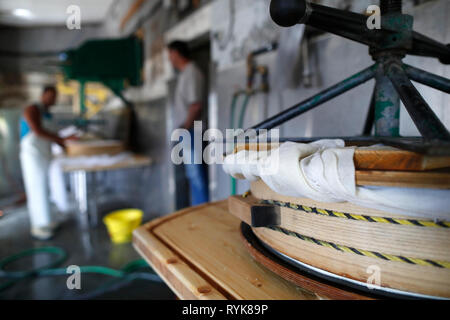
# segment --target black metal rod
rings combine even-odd
[[[367,27],[367,21],[368,17],[362,14],[350,12],[312,3],[306,0],[272,0],[270,6],[270,13],[274,22],[283,27],[289,27],[298,24],[306,24],[315,28],[338,35],[343,37],[369,46],[378,49],[380,41],[396,32],[385,28],[378,30],[369,30]],[[438,58],[443,64],[450,64],[450,46],[434,40],[419,33],[413,32],[412,48],[405,50],[408,54]],[[388,14],[401,15],[401,0],[386,0],[381,2],[383,13]]]
[[[262,54],[277,50],[278,48],[278,43],[276,42],[274,42],[269,45],[255,50],[250,53],[254,56],[257,56]]]
[[[384,14],[397,13],[401,13],[402,11],[402,0],[380,0],[380,5],[381,13]]]
[[[372,32],[368,32],[366,25],[367,17],[361,14],[354,13],[316,4],[305,0],[272,0],[270,7],[270,13],[274,22],[283,27],[289,27],[299,23],[303,23],[321,30],[335,34],[368,45],[375,45],[373,39],[376,33]]]
[[[404,64],[404,69],[410,79],[420,83],[436,89],[450,94],[450,79],[442,77],[420,69],[406,64]]]
[[[410,54],[420,56],[430,57],[434,57],[439,59],[441,63],[446,64],[450,64],[450,46],[446,45],[428,37],[421,34],[417,32],[413,32],[413,42],[412,49],[407,52]]]
[[[366,120],[363,131],[363,136],[367,136],[371,135],[375,120],[375,106],[376,108],[375,92],[376,88],[375,87],[371,97],[370,104]]]
[[[406,73],[403,69],[401,64],[393,62],[387,65],[385,70],[387,75],[392,82],[405,106],[408,112],[415,124],[417,128],[424,138],[432,140],[434,139],[445,140],[450,140],[450,133],[442,123],[417,90],[414,86]]]
[[[309,19],[312,17],[324,17],[335,18],[348,24],[350,23],[354,25],[365,25],[366,18],[364,15],[348,11],[341,10],[326,6],[316,4],[306,0],[272,0],[270,6],[270,13],[274,22],[283,27],[290,27],[300,23],[309,23]]]
[[[363,44],[374,47],[377,46],[377,41],[379,37],[379,33],[370,31],[367,29],[365,24],[361,24],[350,21],[346,21],[333,16],[321,15],[311,15],[310,19],[308,20],[307,25],[311,26],[316,28],[342,37]]]
[[[252,127],[251,129],[261,130],[262,129],[271,129],[280,125],[312,109],[332,99],[337,96],[346,92],[374,78],[377,66],[377,64],[375,64],[331,87],[308,99],[266,120],[259,124]]]
[[[343,10],[321,5],[314,3],[310,3],[311,10],[311,14],[307,22],[311,21],[309,19],[317,17],[322,17],[335,18],[340,20],[344,22],[345,24],[350,25],[357,26],[361,28],[365,28],[366,26],[367,16],[357,13]]]

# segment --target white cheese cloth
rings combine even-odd
[[[294,197],[304,197],[323,202],[349,202],[362,206],[400,214],[418,217],[427,217],[437,220],[450,220],[450,190],[443,190],[387,187],[363,187],[355,185],[354,147],[345,147],[344,140],[322,140],[309,144],[304,144],[289,142],[282,144],[279,149],[271,152],[243,151],[227,156],[223,167],[226,172],[236,178],[254,181],[261,179],[275,192],[282,195]]]

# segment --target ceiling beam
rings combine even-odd
[[[128,22],[129,22],[134,15],[142,6],[146,1],[147,0],[135,0],[133,4],[130,7],[125,15],[122,19],[120,25],[120,30],[123,31],[123,30]]]

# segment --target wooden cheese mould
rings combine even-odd
[[[323,203],[304,198],[285,197],[274,192],[262,180],[251,184],[250,192],[244,195],[234,196],[227,200],[186,209],[152,221],[134,231],[133,242],[135,248],[164,280],[180,299],[239,299],[248,300],[271,299],[373,299],[381,296],[334,282],[333,277],[325,279],[294,267],[270,253],[270,248],[302,264],[325,272],[329,275],[356,282],[364,286],[369,283],[394,294],[431,298],[450,298],[450,221],[432,221],[425,217],[414,218],[373,209],[364,208],[350,203]],[[363,185],[381,185],[449,189],[450,179],[446,170],[450,163],[448,157],[435,158],[397,150],[370,150],[363,148],[355,151],[356,183]],[[375,269],[380,276],[370,283],[370,277]],[[250,230],[254,239],[247,238],[244,230]],[[253,150],[260,150],[265,146],[259,145]],[[248,150],[254,146],[243,146]]]
[[[365,208],[348,203],[323,203],[309,199],[286,197],[275,193],[262,181],[251,183],[251,192],[245,196],[229,197],[229,212],[252,227],[254,233],[260,241],[279,252],[306,265],[352,280],[365,284],[370,276],[369,270],[378,269],[380,276],[378,285],[383,289],[391,289],[415,295],[427,297],[450,298],[450,222],[436,222],[426,218],[415,218],[372,209]]]

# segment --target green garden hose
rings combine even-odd
[[[250,99],[253,94],[245,91],[238,91],[240,92],[236,92],[233,96],[231,107],[231,109],[230,128],[234,129],[235,127],[235,116],[237,100],[241,94],[245,96],[241,109],[241,110],[238,121],[238,128],[242,128],[244,123],[245,116],[248,105]],[[235,178],[231,176],[231,196],[236,195],[237,191],[237,182]]]
[[[236,104],[238,100],[239,96],[245,94],[245,92],[243,91],[239,91],[235,93],[234,92],[231,104],[230,127],[229,125],[230,129],[234,129],[235,125],[235,120]],[[230,180],[231,192],[230,190],[231,195],[236,195],[237,191],[236,190],[236,185],[237,185],[235,177],[231,177]]]
[[[0,278],[13,278],[17,279],[24,278],[50,270],[59,266],[66,260],[67,256],[66,252],[62,249],[57,247],[43,247],[39,248],[34,248],[26,250],[16,254],[11,255],[1,260],[0,261]],[[5,271],[4,269],[7,265],[20,259],[27,256],[31,256],[40,253],[49,253],[55,255],[57,255],[57,259],[45,266],[27,271]]]
[[[247,94],[245,97],[241,110],[240,116],[239,117],[238,128],[242,128],[244,124],[244,122],[245,116],[249,101],[252,95],[253,94]]]
[[[62,248],[54,247],[42,247],[25,250],[0,260],[0,279],[7,279],[0,286],[0,293],[20,281],[36,277],[59,276],[68,275],[66,268],[57,268],[67,259],[67,254]],[[119,281],[123,284],[128,283],[136,279],[141,279],[149,281],[163,282],[156,274],[147,272],[136,272],[144,268],[150,268],[144,259],[139,259],[129,263],[119,270],[101,266],[80,266],[80,272],[86,274],[102,274],[118,279],[111,281],[100,287],[92,293],[84,296],[91,298],[106,292],[110,289],[117,285]],[[30,256],[41,253],[49,253],[56,256],[55,260],[47,265],[37,268],[25,271],[6,271],[5,267],[9,264],[27,256]]]

